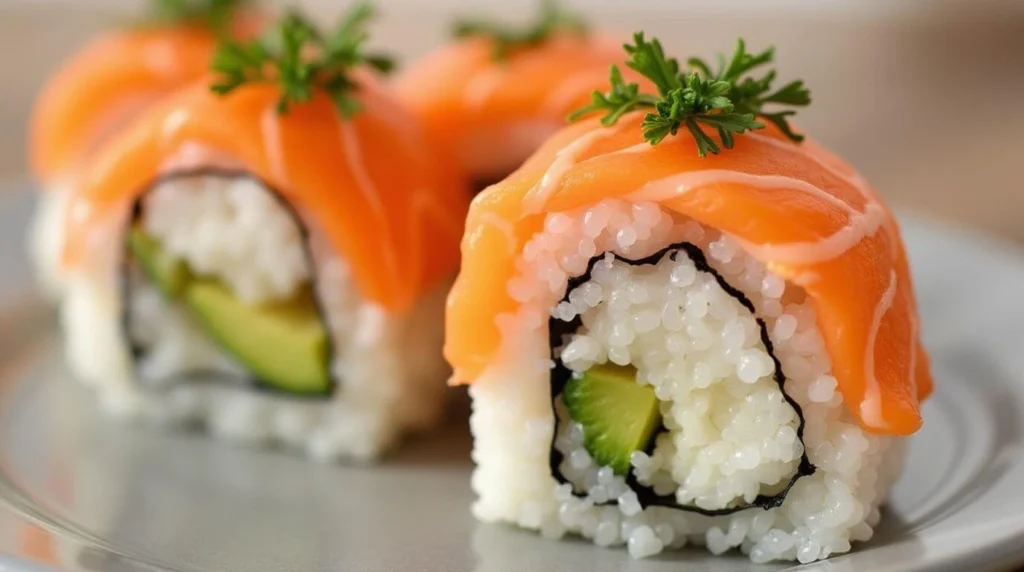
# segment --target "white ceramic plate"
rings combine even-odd
[[[30,284],[19,241],[31,196],[0,190],[0,256],[0,524],[0,571],[54,570],[153,571],[366,571],[421,572],[669,571],[779,570],[787,566],[752,566],[741,556],[714,558],[696,550],[632,562],[622,550],[604,550],[582,541],[553,542],[508,527],[478,524],[470,517],[468,438],[463,421],[414,444],[376,468],[317,466],[284,453],[225,446],[195,434],[167,433],[103,421],[93,410],[89,393],[73,383],[62,370],[52,314],[31,297],[17,292]],[[933,357],[938,390],[926,406],[926,426],[913,440],[908,465],[875,539],[848,555],[800,569],[829,571],[1000,570],[1024,561],[1024,256],[997,243],[911,217],[904,227],[915,271],[926,340]]]

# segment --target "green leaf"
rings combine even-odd
[[[756,55],[748,53],[742,40],[739,40],[731,60],[721,67],[721,72],[712,77],[730,82],[734,85],[729,95],[737,111],[758,116],[775,125],[790,139],[796,142],[802,141],[803,137],[792,130],[787,118],[795,114],[795,110],[771,112],[765,110],[765,106],[772,104],[794,107],[801,107],[809,105],[811,100],[809,91],[800,80],[792,81],[776,91],[772,92],[772,86],[777,74],[772,69],[759,79],[741,76],[760,66],[770,63],[774,60],[774,48],[769,48]]]
[[[722,141],[723,147],[729,149],[733,148],[734,144],[734,138],[733,134],[734,133],[723,127],[719,127],[718,132],[719,136]]]
[[[775,103],[796,106],[805,106],[810,104],[810,93],[804,86],[802,81],[798,80],[788,84],[774,93],[763,98],[763,103]]]
[[[606,94],[596,91],[592,93],[592,103],[585,107],[572,113],[568,117],[568,121],[575,121],[585,115],[595,111],[607,110],[608,114],[601,120],[604,125],[612,125],[624,114],[641,107],[652,105],[656,102],[657,98],[639,93],[639,85],[634,83],[625,83],[618,67],[612,64],[610,74],[612,90]]]
[[[219,75],[210,88],[221,96],[249,83],[271,83],[279,87],[281,94],[277,107],[278,113],[287,113],[293,105],[309,102],[318,90],[327,93],[341,114],[347,119],[362,110],[355,94],[359,86],[351,77],[351,71],[361,65],[385,73],[394,68],[394,61],[387,55],[366,52],[365,45],[369,39],[367,27],[375,15],[373,5],[367,2],[359,2],[351,7],[328,34],[323,33],[297,11],[287,13],[259,39],[246,42],[223,40],[211,61],[211,69]]]
[[[760,54],[754,55],[747,53],[743,39],[738,39],[736,48],[732,57],[728,64],[717,74],[717,78],[726,81],[734,81],[751,70],[764,64],[771,62],[774,57],[774,47],[770,47]]]
[[[735,133],[742,133],[749,130],[763,129],[764,125],[756,120],[752,114],[734,113],[719,113],[700,116],[699,118],[702,123],[721,128],[725,128]]]
[[[687,60],[687,66],[698,71],[706,77],[711,77],[714,75],[707,63],[700,58],[692,57]]]
[[[783,132],[783,134],[793,141],[800,142],[804,140],[804,135],[793,132],[786,118],[795,114],[795,111],[787,110],[787,111],[765,114],[761,115],[765,120],[773,124]]]
[[[702,158],[706,157],[709,152],[713,154],[718,154],[721,150],[717,143],[701,129],[695,118],[689,118],[684,121],[687,129],[694,138],[697,144],[698,151],[698,155]]]
[[[355,39],[359,42],[364,41],[367,34],[366,29],[368,25],[377,15],[374,5],[369,2],[363,1],[356,3],[342,19],[336,27],[331,35],[331,39],[329,43],[338,42],[348,42]]]
[[[381,73],[391,73],[396,69],[397,65],[394,59],[389,56],[377,54],[368,54],[364,56],[364,63],[370,67]]]
[[[679,127],[679,123],[670,121],[660,114],[649,113],[645,115],[644,120],[641,126],[644,137],[653,145],[656,145],[669,135],[674,135],[677,131]]]
[[[255,4],[252,0],[150,0],[150,8],[147,21],[165,25],[196,24],[205,26],[219,34],[227,33],[231,23],[240,10],[247,5]]]
[[[634,36],[635,45],[625,44],[624,49],[630,57],[626,65],[652,81],[664,97],[671,90],[681,87],[681,81],[678,61],[672,58],[666,58],[659,40],[655,39],[650,42],[645,41],[643,32],[636,32]]]
[[[589,28],[585,20],[579,15],[565,10],[558,0],[542,0],[539,13],[535,21],[521,27],[510,26],[501,22],[478,19],[462,19],[455,22],[452,29],[452,35],[456,38],[479,37],[489,38],[493,44],[492,58],[499,61],[506,59],[511,51],[537,46],[545,42],[556,33],[565,32],[580,35],[589,34]]]

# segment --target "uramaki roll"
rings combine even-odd
[[[704,158],[685,118],[738,121],[734,103],[711,100],[684,86],[665,90],[712,103],[689,115],[685,108],[626,112],[612,127],[592,118],[558,132],[510,177],[486,190],[471,206],[463,246],[463,263],[448,305],[446,351],[456,382],[468,384],[473,406],[475,516],[486,521],[508,521],[553,537],[576,532],[603,546],[626,544],[635,557],[696,543],[717,554],[739,547],[757,563],[777,559],[811,561],[850,550],[851,542],[870,539],[888,488],[899,472],[905,438],[922,426],[919,403],[933,391],[927,356],[921,346],[911,278],[896,221],[873,188],[847,164],[812,141],[798,142],[774,125],[718,140],[715,130],[696,124],[702,135],[724,148]],[[675,118],[684,123],[654,146],[650,129]]]
[[[291,100],[279,83],[243,83],[222,97],[210,91],[211,78],[182,89],[144,114],[100,152],[85,171],[70,200],[65,268],[68,277],[63,316],[68,360],[76,374],[98,390],[104,404],[118,412],[205,423],[213,433],[234,439],[291,444],[320,459],[376,457],[405,432],[429,427],[442,410],[447,369],[441,353],[444,296],[457,269],[467,194],[459,177],[432,153],[418,124],[363,67],[357,69],[325,68],[324,74],[344,73],[345,86],[326,75],[315,78],[307,101]],[[304,21],[291,19],[289,33],[302,33]]]

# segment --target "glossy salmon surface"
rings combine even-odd
[[[29,137],[31,170],[38,180],[46,183],[72,172],[105,140],[151,104],[178,88],[207,74],[211,58],[217,44],[214,32],[202,25],[151,26],[113,30],[97,37],[62,65],[42,90],[32,113]],[[255,36],[263,22],[255,16],[239,17],[232,31],[236,37]]]
[[[273,84],[252,84],[223,97],[210,92],[211,77],[180,90],[145,113],[103,148],[83,172],[69,208],[69,237],[64,264],[71,268],[86,263],[92,237],[114,219],[163,173],[220,166],[244,170],[273,189],[306,220],[311,220],[348,264],[364,297],[392,311],[407,310],[423,291],[456,271],[468,193],[448,163],[437,159],[423,139],[421,127],[369,76],[361,79],[357,97],[363,109],[350,118],[342,117],[327,94],[318,91],[309,102],[291,105],[287,113],[278,113],[279,89]]]
[[[596,34],[584,36],[563,32],[536,46],[512,49],[504,59],[495,58],[493,41],[477,37],[456,41],[426,56],[396,80],[395,88],[400,98],[423,122],[436,138],[473,171],[478,160],[467,156],[497,154],[494,164],[511,163],[510,170],[539,146],[543,139],[565,124],[567,115],[589,103],[593,90],[606,90],[610,65],[618,64],[629,81],[647,82],[622,65],[625,58],[620,40]]]
[[[610,197],[653,202],[735,238],[770,270],[804,290],[813,304],[844,402],[865,428],[878,433],[908,435],[921,427],[920,402],[933,391],[928,359],[920,343],[916,306],[906,256],[896,221],[875,192],[852,168],[813,142],[793,143],[771,128],[737,137],[734,149],[699,159],[694,140],[687,135],[671,136],[655,147],[643,140],[640,111],[622,117],[612,128],[590,119],[560,131],[510,177],[479,195],[471,207],[463,242],[463,268],[449,299],[445,353],[454,370],[453,383],[472,383],[495,360],[504,341],[495,319],[517,309],[506,288],[515,271],[515,262],[527,241],[542,228],[545,215],[590,205]]]

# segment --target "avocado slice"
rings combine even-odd
[[[184,298],[187,306],[213,340],[226,351],[248,367],[252,373],[268,386],[294,394],[326,394],[330,387],[329,356],[329,339],[310,290],[306,290],[288,301],[252,306],[239,301],[228,288],[214,279],[197,279],[185,288]]]
[[[129,234],[129,249],[148,279],[153,282],[165,296],[172,299],[177,297],[191,278],[189,268],[183,260],[176,258],[164,251],[158,242],[145,233],[140,225],[134,225]]]
[[[129,248],[145,275],[169,299],[183,298],[187,308],[214,341],[245,366],[266,385],[289,393],[302,394],[326,394],[330,387],[329,358],[329,341],[310,288],[306,289],[287,301],[251,307],[238,300],[228,288],[215,279],[195,277],[184,261],[169,254],[137,224],[129,232]]]
[[[661,416],[658,400],[651,386],[642,386],[636,383],[636,368],[605,364],[592,367],[580,376],[571,378],[566,384],[562,393],[562,399],[572,419],[583,426],[585,448],[598,465],[611,467],[617,475],[626,475],[631,468],[630,457],[634,451],[645,450],[661,425]]]

